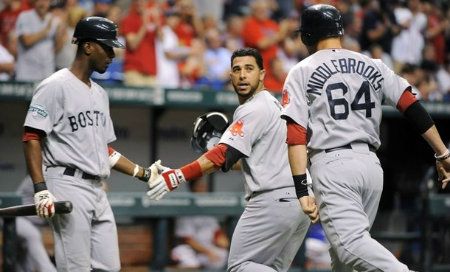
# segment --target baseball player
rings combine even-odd
[[[116,139],[110,117],[108,96],[104,89],[89,79],[93,71],[104,73],[114,56],[113,47],[124,48],[117,40],[117,26],[110,20],[99,17],[87,17],[78,22],[75,29],[73,42],[78,45],[76,57],[69,69],[61,69],[40,83],[35,91],[25,120],[23,141],[26,162],[34,187],[34,199],[38,215],[44,218],[51,218],[54,235],[57,271],[120,271],[120,265],[116,227],[113,214],[101,181],[110,175],[110,167],[148,182],[150,171],[130,161],[108,145]],[[54,216],[54,199],[73,201],[73,210],[70,214]]]
[[[228,271],[287,271],[305,236],[311,221],[317,221],[317,209],[313,198],[307,194],[301,195],[300,201],[306,213],[297,212],[300,207],[288,163],[285,122],[280,118],[281,105],[269,92],[264,89],[263,82],[265,74],[262,57],[255,48],[238,49],[232,54],[230,78],[240,104],[234,113],[232,124],[225,131],[217,145],[196,160],[178,169],[172,169],[158,165],[159,169],[164,171],[159,175],[152,175],[148,194],[151,199],[160,199],[168,192],[177,188],[180,183],[196,179],[205,174],[221,169],[226,172],[232,168],[242,169],[245,179],[245,197],[248,202],[245,209],[238,222],[232,238],[228,262]]]
[[[383,185],[383,171],[375,151],[380,147],[379,130],[383,102],[395,107],[409,119],[432,148],[439,163],[441,175],[446,177],[443,181],[443,187],[449,180],[450,161],[449,152],[441,139],[431,118],[411,92],[411,87],[406,80],[398,76],[379,60],[372,59],[358,53],[342,49],[340,38],[343,34],[342,18],[340,12],[332,6],[319,4],[306,8],[302,15],[300,32],[303,43],[307,46],[310,56],[293,67],[289,73],[284,86],[282,117],[287,120],[287,136],[289,160],[293,173],[304,173],[307,165],[307,148],[310,161],[309,169],[312,176],[314,193],[319,207],[320,219],[327,237],[331,244],[330,252],[333,271],[378,271],[391,272],[409,271],[408,267],[400,262],[386,249],[369,235],[370,230],[376,215]],[[302,186],[302,179],[297,179],[296,186]]]

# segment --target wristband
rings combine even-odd
[[[307,187],[307,175],[305,174],[301,174],[303,175],[294,175],[293,177],[295,189],[297,197],[298,198],[304,197],[309,195]]]
[[[33,182],[34,192],[37,193],[41,191],[48,190],[45,182],[43,180],[42,182],[34,183]]]
[[[138,174],[140,167],[139,165],[135,164],[134,170],[133,171],[133,175],[131,176],[136,177],[137,173]]]
[[[121,153],[118,152],[114,150],[109,156],[109,161],[110,167],[114,167],[116,163],[117,163],[121,156]]]
[[[138,177],[138,179],[144,182],[148,182],[150,178],[151,175],[149,170],[148,168],[144,168],[143,170],[144,172],[142,177]]]
[[[450,152],[447,148],[447,151],[443,154],[438,156],[437,154],[434,154],[434,156],[437,161],[441,161],[445,160],[450,157]]]

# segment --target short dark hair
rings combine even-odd
[[[263,64],[263,59],[259,51],[253,48],[241,48],[234,51],[231,58],[231,65],[236,57],[253,56],[258,66],[261,70],[264,69]]]

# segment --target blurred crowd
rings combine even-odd
[[[449,2],[444,0],[337,0],[331,1],[295,0],[47,0],[3,0],[0,15],[0,80],[33,81],[42,80],[56,70],[69,66],[75,54],[75,46],[70,43],[77,20],[89,15],[107,17],[118,24],[121,37],[126,44],[126,50],[116,50],[116,58],[104,74],[94,73],[94,79],[105,84],[123,84],[127,86],[224,90],[229,90],[230,57],[233,50],[245,46],[254,47],[260,50],[264,58],[266,73],[265,86],[270,91],[281,92],[284,80],[290,68],[308,55],[306,49],[302,44],[296,31],[300,25],[300,15],[303,8],[319,2],[335,5],[344,15],[344,45],[346,49],[362,52],[374,58],[378,58],[409,81],[418,97],[426,101],[450,101],[450,15]]]

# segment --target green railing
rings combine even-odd
[[[221,92],[205,90],[179,89],[139,88],[113,85],[111,86],[103,86],[108,93],[112,104],[125,104],[151,106],[156,106],[182,108],[233,108],[238,105],[238,101],[234,92],[228,91],[221,91]],[[0,100],[29,101],[36,86],[36,83],[16,82],[0,82]],[[450,104],[438,102],[424,102],[423,105],[428,110],[431,115],[438,116],[450,117]],[[388,106],[383,106],[383,113],[387,116],[400,116],[397,110]],[[279,94],[275,95],[279,98]]]

